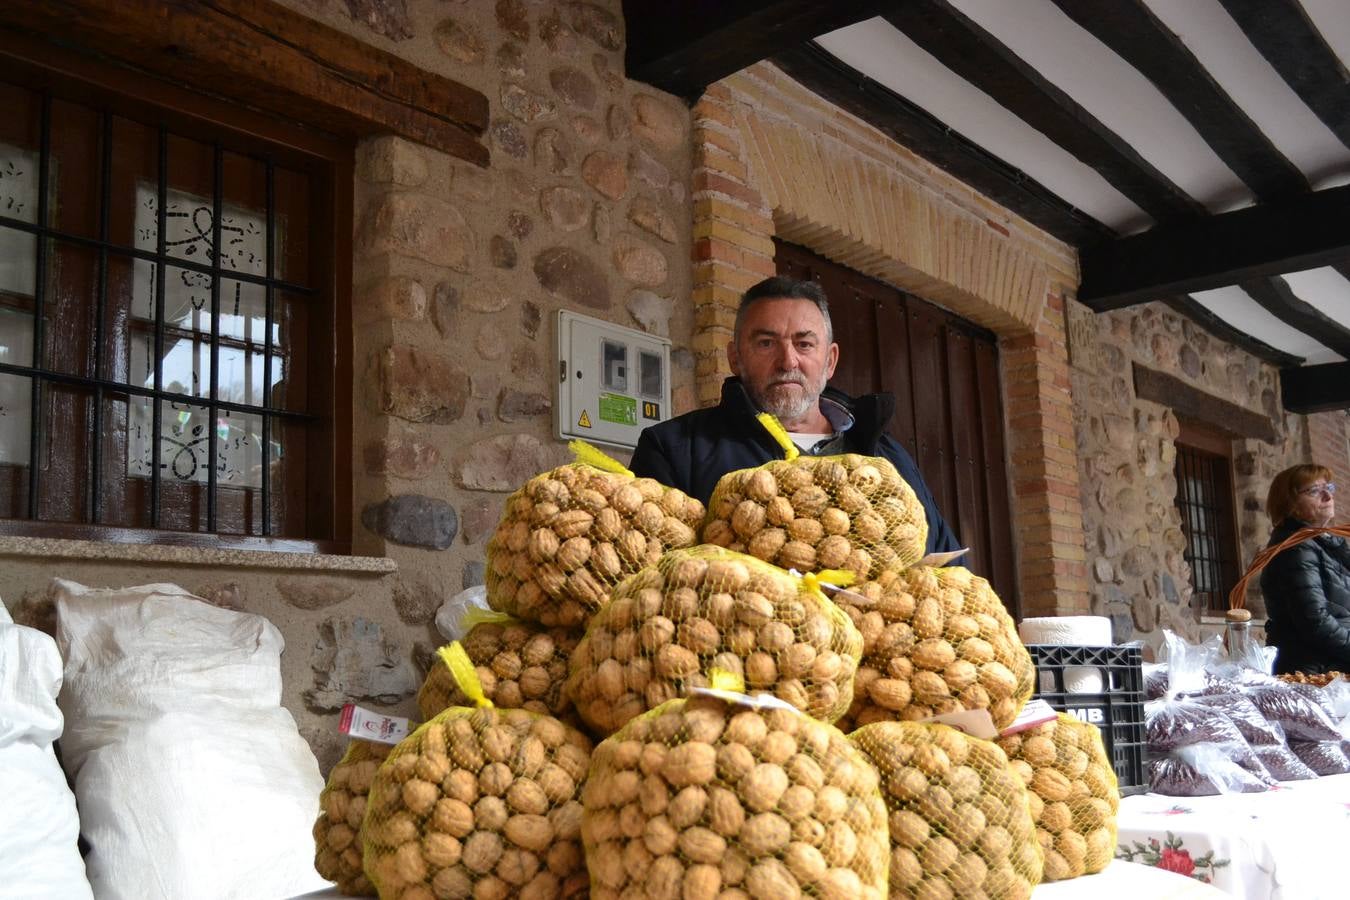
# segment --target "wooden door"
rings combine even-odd
[[[831,385],[853,395],[887,391],[896,397],[896,413],[887,430],[915,459],[945,519],[971,553],[963,561],[972,571],[987,578],[1013,614],[1018,611],[996,335],[932,304],[828,260],[800,246],[776,241],[776,268],[780,274],[820,282],[829,300],[835,339],[841,348],[840,361]]]

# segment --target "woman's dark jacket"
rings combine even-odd
[[[1260,582],[1267,609],[1267,644],[1279,648],[1276,664],[1276,673],[1306,672],[1317,673],[1335,670],[1350,672],[1350,548],[1344,538],[1332,535],[1320,535],[1284,551],[1274,558],[1261,573]],[[1268,547],[1282,541],[1307,524],[1290,517],[1280,523],[1273,532]]]
[[[728,472],[758,466],[771,460],[783,458],[783,450],[755,417],[758,412],[738,377],[725,380],[720,405],[691,412],[643,430],[629,467],[634,473],[680,489],[707,504],[719,479]],[[894,411],[894,397],[888,394],[875,394],[854,398],[827,386],[822,397],[846,408],[854,418],[853,426],[841,434],[842,449],[831,443],[828,453],[847,452],[886,457],[894,465],[925,507],[929,530],[926,553],[954,551],[962,548],[944,519],[911,456],[884,430]]]

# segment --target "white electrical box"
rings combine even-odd
[[[566,311],[559,311],[557,322],[559,371],[556,410],[558,436],[564,439],[574,438],[625,448],[635,448],[641,429],[670,417],[670,340],[612,323]]]

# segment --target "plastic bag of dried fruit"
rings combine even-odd
[[[887,565],[910,565],[924,557],[928,528],[925,511],[916,494],[887,459],[851,454],[818,457],[802,456],[776,419],[767,413],[757,417],[783,449],[786,457],[756,468],[734,471],[722,477],[709,500],[709,518],[702,531],[702,541],[743,552],[785,568],[807,572],[833,568],[852,571],[859,578],[873,577]]]
[[[881,900],[887,896],[887,810],[878,789],[876,771],[837,729],[803,714],[771,696],[748,697],[733,690],[695,688],[695,696],[669,702],[637,718],[596,747],[583,799],[582,834],[594,900],[636,896],[695,899],[816,897],[843,900]],[[738,688],[738,679],[719,675],[715,683]]]
[[[1057,881],[1102,871],[1113,858],[1117,840],[1117,816],[1120,799],[1117,779],[1098,728],[1061,712],[1056,719],[996,741],[1007,755],[1012,769],[1029,789],[1030,808],[1045,859],[1043,881]]]
[[[454,643],[444,650],[461,691],[475,701],[476,707],[451,707],[428,721],[393,749],[371,783],[363,832],[365,872],[383,900],[426,900],[467,896],[487,900],[583,896],[588,885],[580,839],[580,794],[590,757],[591,744],[584,735],[552,717],[521,710],[498,710],[484,697],[464,648]]]
[[[699,501],[649,478],[637,478],[623,466],[583,441],[573,441],[570,445],[578,461],[534,477],[507,499],[505,514],[487,545],[486,581],[490,606],[513,616],[551,626],[581,626],[591,613],[607,602],[611,586],[654,561],[667,549],[692,546],[706,510]]]
[[[485,696],[498,708],[520,708],[561,718],[572,712],[572,705],[563,688],[568,672],[568,661],[582,636],[578,629],[551,628],[518,620],[492,610],[473,610],[465,618],[470,627],[462,645],[474,667]],[[469,705],[470,701],[459,689],[444,658],[437,654],[416,699],[424,722],[449,707]]]
[[[669,700],[686,696],[688,687],[707,687],[714,667],[743,678],[750,689],[769,692],[799,709],[829,723],[849,708],[862,640],[847,616],[821,592],[817,575],[798,576],[749,556],[713,546],[707,545],[666,553],[658,563],[617,586],[610,604],[593,617],[586,634],[571,658],[567,690],[584,721],[599,733],[610,734],[630,719]],[[829,573],[847,581],[849,573]]]
[[[362,824],[367,804],[367,795],[379,765],[393,749],[390,745],[352,739],[343,757],[332,771],[320,796],[320,812],[313,830],[316,844],[315,869],[323,877],[335,883],[340,893],[351,896],[376,896],[375,889],[363,872]]]
[[[848,737],[880,773],[881,789],[890,813],[890,896],[932,898],[987,897],[996,900],[1027,899],[1042,877],[1043,858],[1028,804],[1028,793],[1020,778],[1010,769],[1004,752],[993,743],[969,737],[953,727],[931,723],[883,722],[862,727]]]
[[[988,709],[997,729],[1009,726],[1030,698],[1035,688],[1035,666],[1008,613],[988,582],[962,567],[888,567],[875,578],[831,593],[832,599],[849,615],[864,636],[864,649],[856,681],[853,706],[838,724],[845,729],[883,721],[913,721],[963,709]]]

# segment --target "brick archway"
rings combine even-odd
[[[943,306],[999,334],[1014,524],[1018,535],[1018,582],[1025,615],[1082,613],[1088,609],[1088,593],[1063,298],[1077,287],[1074,252],[930,165],[864,123],[825,102],[763,62],[711,86],[693,109],[694,276],[696,391],[700,404],[716,403],[728,366],[724,354],[741,292],[774,271],[772,237],[779,236]]]

